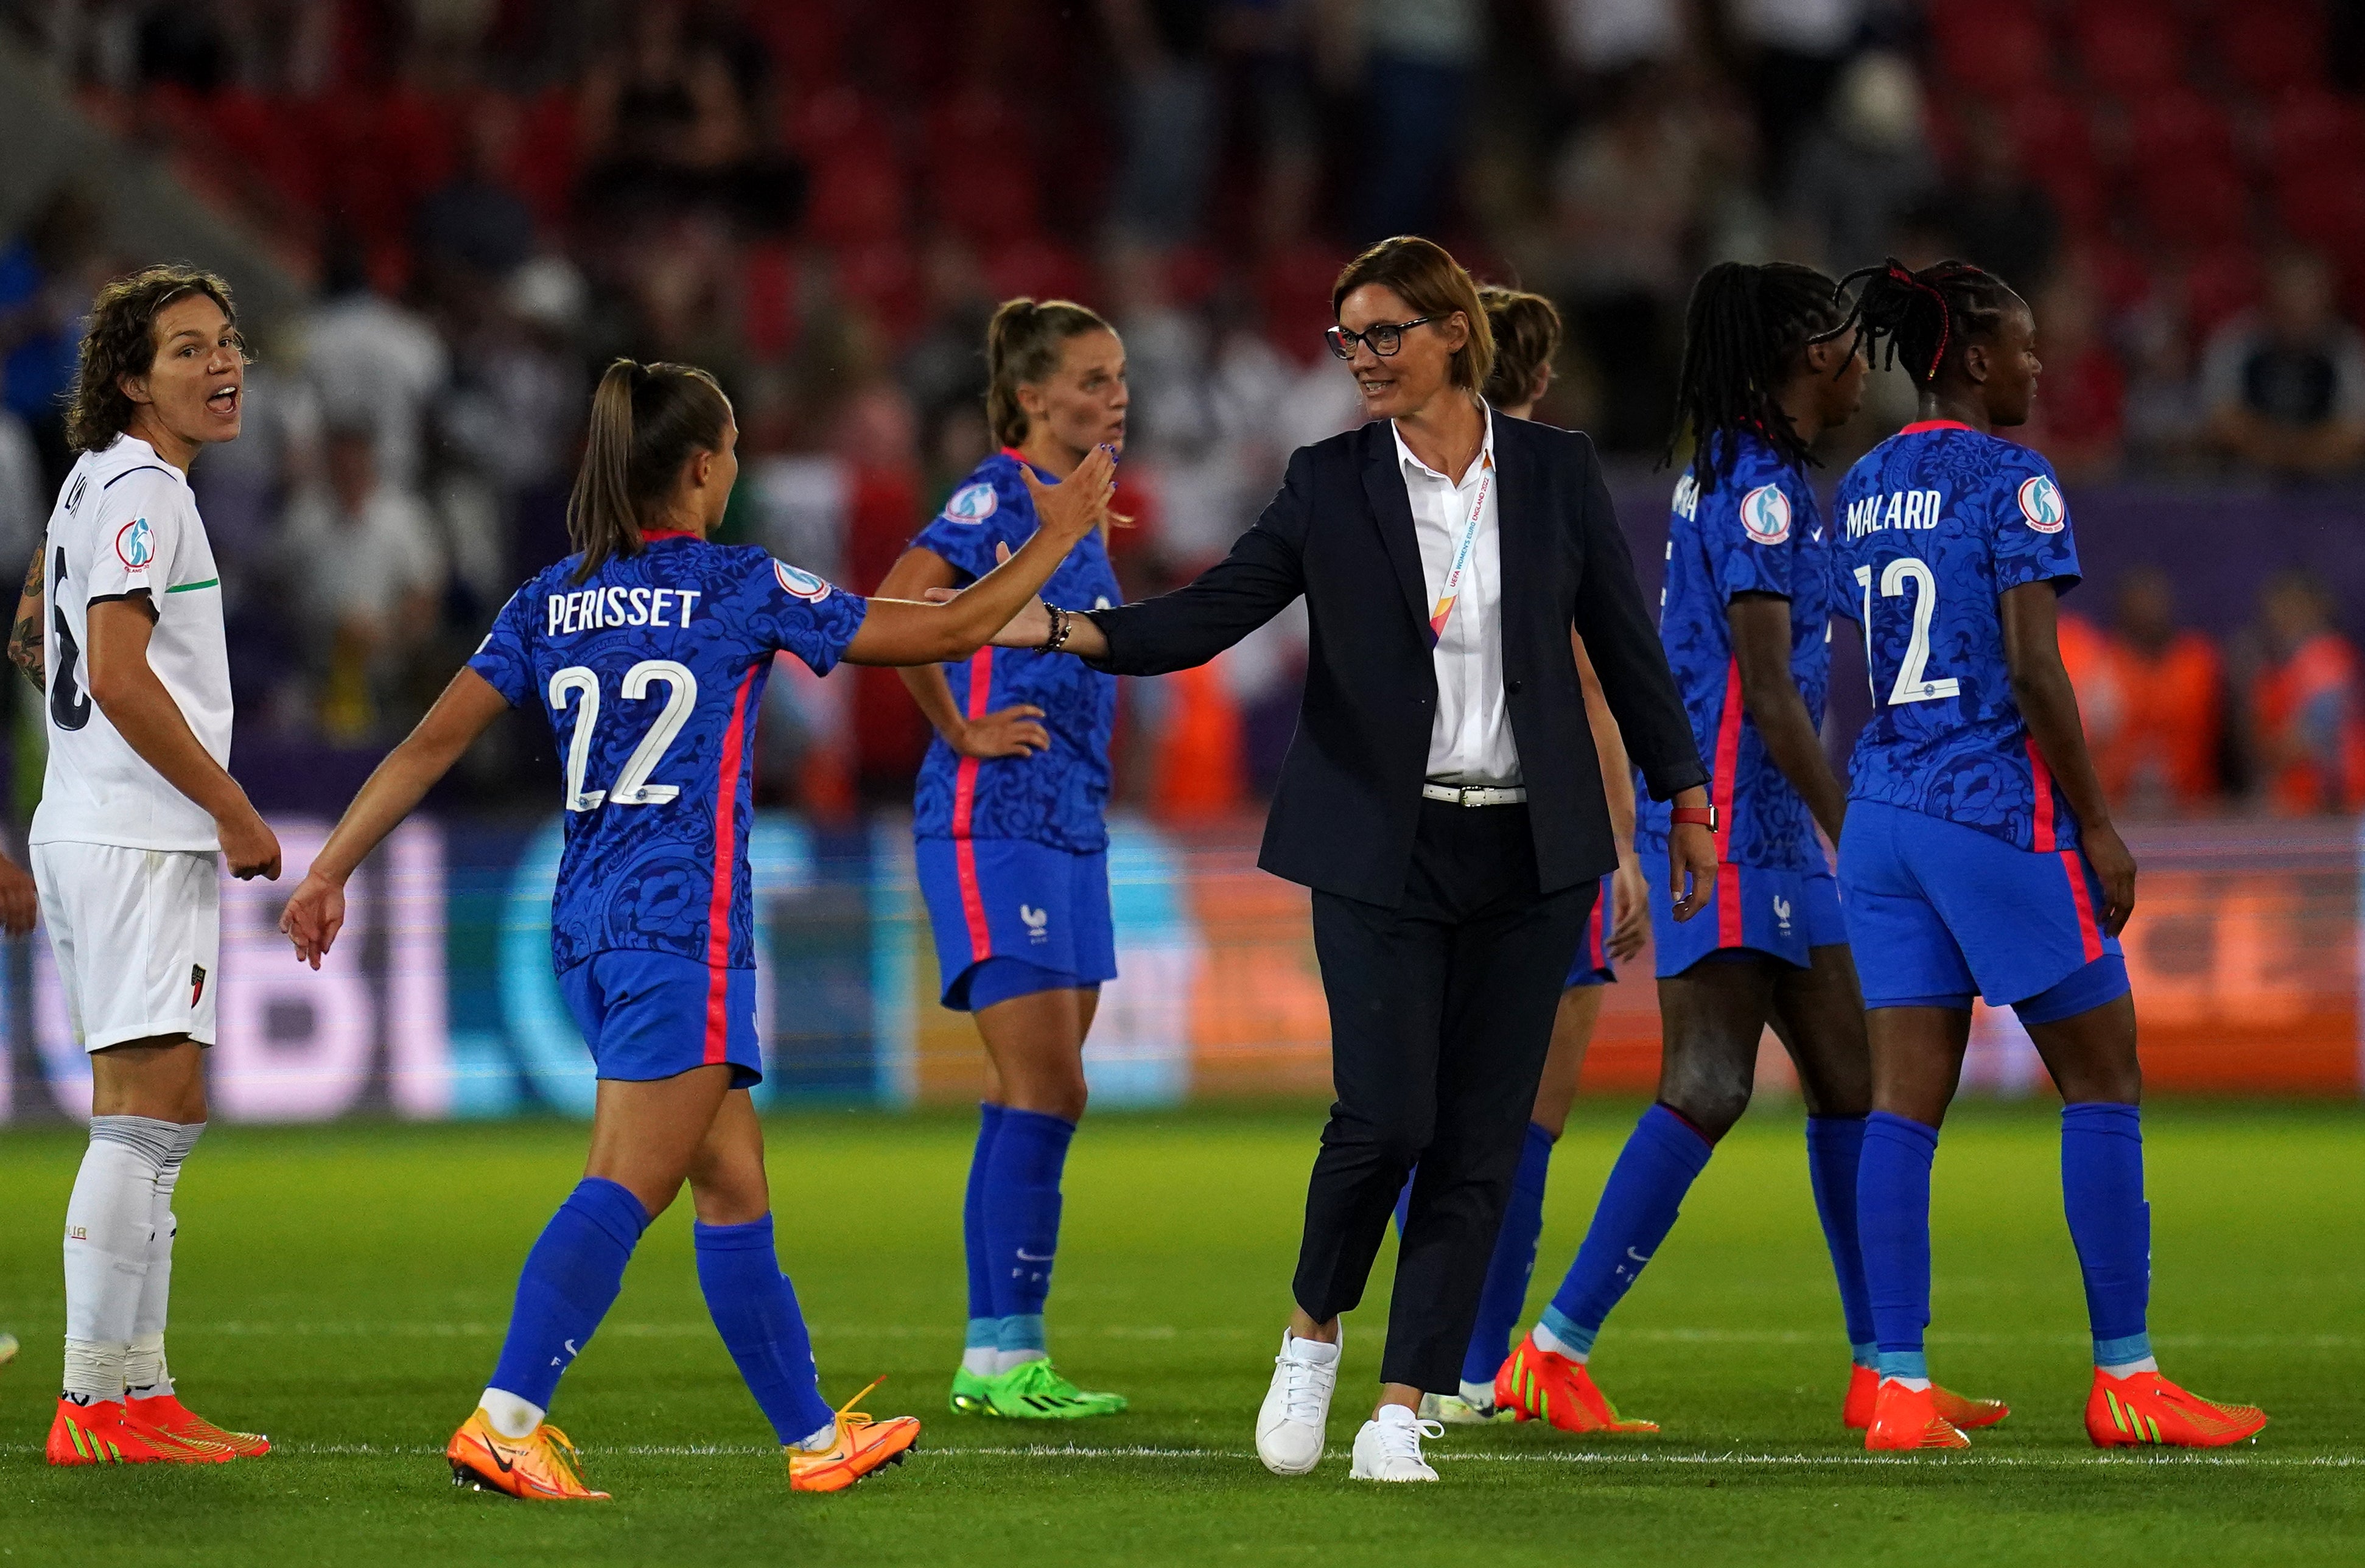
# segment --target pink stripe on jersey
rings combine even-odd
[[[1720,869],[1715,899],[1718,908],[1720,946],[1743,946],[1742,901],[1739,888],[1723,886],[1728,880],[1737,883],[1737,870],[1728,879],[1721,868],[1730,862],[1738,755],[1743,709],[1737,657],[1728,659],[1726,692],[1720,720],[1714,767],[1713,799],[1717,812],[1716,850]]]
[[[2032,736],[2026,738],[2024,744],[2031,767],[2033,800],[2032,849],[2039,853],[2052,853],[2057,849],[2051,776]]]
[[[957,876],[973,963],[986,958],[991,954],[991,937],[977,875],[973,839],[970,831],[980,759],[966,756],[958,767],[951,827],[956,851]],[[990,710],[993,666],[993,648],[990,645],[979,648],[970,661],[970,688],[966,715],[972,721],[982,718]]]
[[[728,960],[730,954],[730,916],[735,877],[735,806],[744,757],[746,701],[757,667],[751,666],[739,684],[722,746],[716,801],[714,873],[710,905],[710,928],[707,961],[711,971],[703,1060],[710,1065],[726,1060]]]
[[[2058,851],[2068,882],[2080,935],[2084,961],[2090,963],[2104,956],[2103,940],[2089,893],[2083,871],[2083,857],[2078,850]]]

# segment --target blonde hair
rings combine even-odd
[[[698,451],[720,452],[731,417],[728,401],[712,375],[699,367],[669,363],[641,364],[620,357],[605,372],[594,394],[585,452],[566,510],[570,539],[583,557],[575,578],[584,581],[612,556],[636,554],[644,546],[644,531],[655,509],[667,498],[685,463]]]
[[[1464,345],[1452,356],[1452,382],[1476,395],[1486,385],[1496,352],[1490,321],[1471,275],[1439,244],[1418,236],[1398,236],[1379,241],[1347,264],[1333,286],[1334,320],[1344,299],[1358,287],[1375,284],[1391,289],[1420,316],[1442,322],[1455,312],[1464,316],[1468,333]]]
[[[1071,301],[1059,299],[1041,301],[1022,296],[1003,302],[995,311],[987,329],[986,353],[989,373],[987,413],[993,437],[1000,445],[1014,447],[1023,444],[1028,433],[1028,418],[1018,399],[1019,386],[1045,382],[1057,372],[1065,342],[1090,332],[1112,330],[1105,320],[1092,309]]]

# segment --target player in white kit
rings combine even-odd
[[[39,900],[74,1033],[93,1064],[92,1134],[68,1206],[63,1246],[67,1311],[63,1388],[46,1449],[50,1463],[215,1462],[268,1451],[267,1439],[216,1428],[181,1405],[165,1367],[163,1338],[175,1223],[170,1204],[182,1163],[205,1126],[202,1048],[214,1043],[220,859],[239,877],[279,875],[278,843],[227,769],[232,714],[219,575],[186,475],[200,448],[240,434],[245,360],[228,289],[219,278],[183,268],[155,267],[106,285],[93,305],[67,425],[79,459],[64,485],[20,604],[12,655],[43,688],[49,757],[29,837]],[[37,655],[23,634],[28,617],[40,630]]]

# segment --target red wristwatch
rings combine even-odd
[[[1695,824],[1706,827],[1713,834],[1719,824],[1716,807],[1711,804],[1705,807],[1674,807],[1671,812],[1671,823],[1676,824]]]

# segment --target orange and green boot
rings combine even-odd
[[[2268,1424],[2268,1417],[2258,1407],[2218,1403],[2191,1394],[2154,1371],[2113,1377],[2097,1368],[2086,1410],[2086,1425],[2090,1439],[2099,1448],[2153,1446],[2207,1448],[2226,1446],[2252,1438]]]
[[[1621,1418],[1609,1400],[1592,1381],[1586,1366],[1560,1354],[1541,1350],[1528,1338],[1522,1337],[1496,1373],[1495,1397],[1497,1409],[1514,1412],[1518,1420],[1541,1419],[1559,1430],[1575,1433],[1648,1434],[1660,1430],[1655,1423]]]

